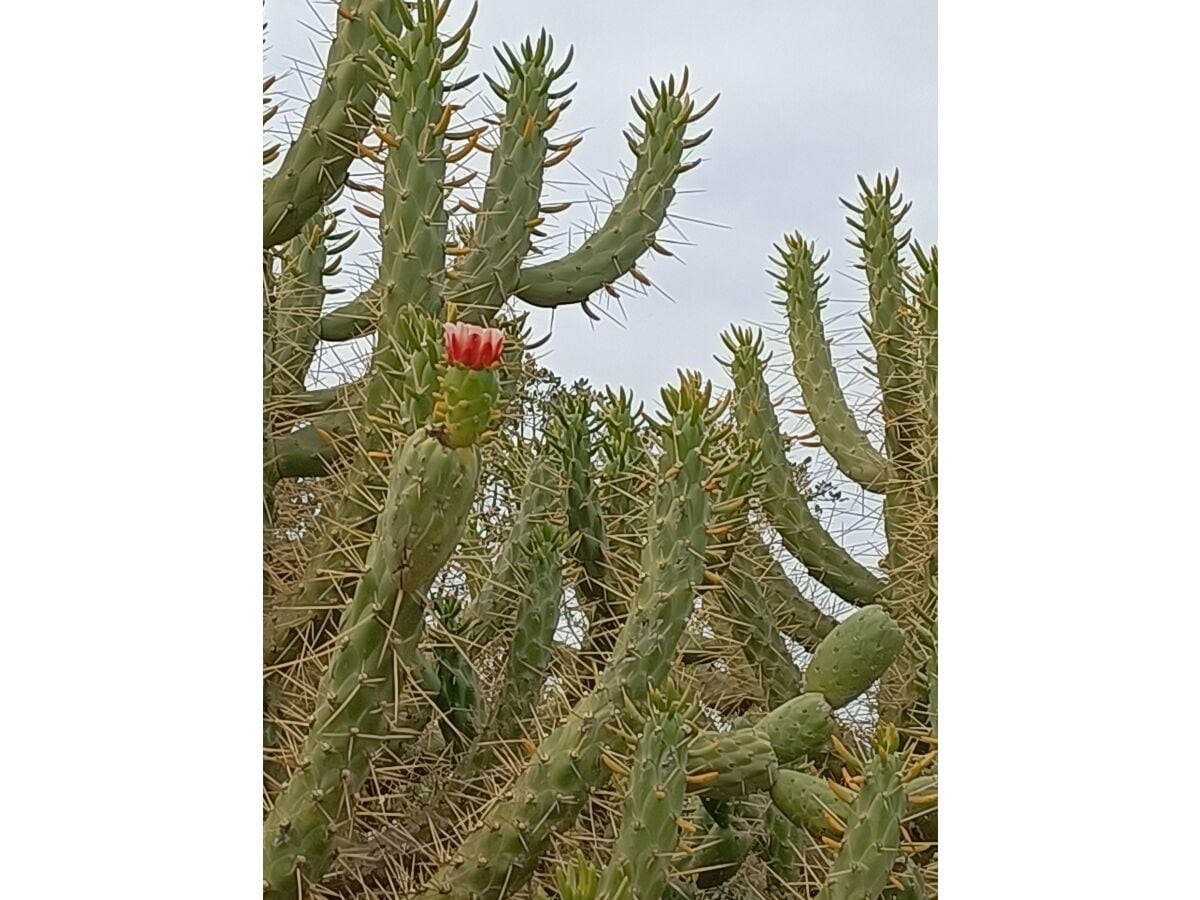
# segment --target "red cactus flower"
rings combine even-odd
[[[448,323],[444,326],[445,332],[445,352],[448,363],[462,365],[473,370],[481,370],[495,367],[499,362],[503,349],[505,337],[503,332],[494,328],[487,328],[464,323],[452,324]]]

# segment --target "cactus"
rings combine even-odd
[[[499,102],[492,122],[465,122],[461,102],[473,11],[452,24],[450,0],[343,0],[323,79],[297,137],[264,185],[264,357],[265,895],[273,900],[381,895],[431,900],[488,900],[553,892],[562,900],[759,895],[877,898],[889,883],[904,896],[936,896],[936,250],[908,249],[894,179],[867,183],[853,211],[868,289],[868,330],[877,359],[884,439],[879,448],[842,393],[823,319],[821,260],[803,237],[785,238],[778,264],[793,370],[817,439],[843,475],[882,502],[887,554],[878,570],[853,557],[822,522],[769,391],[762,338],[738,326],[725,335],[734,388],[723,395],[696,373],[682,372],[652,419],[626,390],[563,385],[535,362],[521,307],[582,306],[617,292],[621,278],[647,283],[646,259],[669,252],[660,238],[691,150],[704,140],[687,73],[637,92],[628,143],[636,158],[624,192],[596,230],[560,259],[538,260],[552,218],[565,207],[544,198],[552,173],[579,141],[556,134],[570,100],[563,82],[570,60],[545,33],[498,52],[500,76],[485,80]],[[330,310],[341,256],[357,236],[340,207],[347,197],[378,226],[380,257],[365,291]],[[320,383],[322,344],[369,338],[365,369],[331,386]],[[850,750],[861,736],[847,709],[878,716],[878,753],[867,763]],[[788,573],[790,553],[818,585],[856,609],[836,616]],[[476,159],[486,159],[480,193],[468,193]],[[901,751],[891,722],[912,742]]]
[[[332,838],[344,823],[348,799],[366,777],[372,743],[392,731],[387,714],[405,685],[396,680],[396,671],[417,670],[423,592],[457,544],[474,490],[478,466],[475,448],[449,449],[433,435],[419,429],[395,452],[387,500],[368,557],[368,568],[339,626],[339,648],[319,687],[319,704],[305,742],[303,766],[278,796],[266,821],[264,870],[268,896],[287,897],[301,884],[317,880],[329,865]]]
[[[868,768],[864,785],[852,805],[841,843],[841,848],[831,867],[827,881],[817,896],[817,900],[874,900],[887,885],[894,862],[900,850],[901,822],[905,807],[905,797],[900,781],[899,765],[894,744],[883,748]]]
[[[678,841],[678,821],[684,807],[686,744],[691,714],[669,695],[660,709],[654,709],[646,718],[631,764],[620,829],[598,887],[598,897],[625,896],[632,900],[658,900],[666,889],[670,855],[676,852]],[[658,699],[652,696],[652,707]]]

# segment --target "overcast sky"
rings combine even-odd
[[[835,300],[861,297],[850,277],[853,254],[838,197],[854,194],[857,174],[900,169],[902,190],[915,203],[910,222],[922,243],[936,241],[936,2],[769,0],[735,4],[696,0],[611,0],[601,3],[572,0],[481,0],[466,71],[496,73],[498,66],[490,48],[504,40],[514,44],[545,26],[560,48],[576,47],[570,76],[579,82],[571,108],[560,119],[560,132],[589,129],[571,159],[579,171],[561,165],[553,173],[570,183],[554,193],[554,199],[601,198],[582,172],[616,196],[622,187],[612,176],[633,159],[620,133],[632,116],[629,93],[688,65],[701,103],[718,91],[722,98],[703,124],[715,132],[699,151],[706,162],[680,178],[676,225],[694,246],[677,247],[680,261],[654,256],[644,270],[674,301],[653,290],[645,296],[624,291],[623,309],[606,307],[619,321],[591,322],[576,305],[556,314],[545,362],[566,378],[625,385],[649,401],[680,367],[699,369],[724,384],[723,373],[712,357],[721,350],[719,334],[730,322],[779,322],[765,259],[783,233],[797,229],[831,252],[831,293]],[[264,71],[288,76],[284,88],[302,97],[304,88],[290,57],[310,64],[324,57],[328,44],[314,30],[333,21],[333,4],[310,5],[302,0],[268,0],[265,13],[269,26]],[[578,226],[592,219],[587,204],[577,204],[563,224]],[[446,23],[456,28],[471,4],[458,0]],[[538,336],[550,330],[549,314],[539,312],[534,327]],[[856,313],[858,302],[830,308]],[[290,104],[297,121],[304,105]]]

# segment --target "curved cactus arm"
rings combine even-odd
[[[885,589],[885,584],[840,547],[813,515],[795,483],[786,455],[782,436],[765,381],[761,334],[755,337],[747,330],[735,328],[722,337],[733,358],[728,364],[735,384],[735,414],[745,434],[760,445],[761,492],[763,505],[789,551],[799,558],[814,578],[847,601],[860,605],[872,602]]]
[[[418,644],[423,625],[423,593],[452,552],[463,531],[478,476],[478,450],[446,448],[437,437],[419,429],[394,455],[387,499],[368,552],[367,569],[341,619],[339,648],[321,681],[315,717],[304,744],[302,765],[276,800],[264,826],[264,858],[265,896],[273,900],[303,896],[301,885],[317,881],[327,869],[333,854],[332,839],[347,828],[350,797],[367,775],[371,753],[391,734],[400,698],[424,668]]]
[[[712,387],[702,388],[697,379],[684,377],[679,389],[663,391],[669,425],[663,427],[661,470],[657,490],[644,557],[645,576],[617,643],[617,650],[592,693],[580,700],[565,720],[540,743],[530,763],[512,786],[511,798],[498,803],[486,814],[483,824],[463,841],[454,857],[433,876],[418,900],[497,900],[527,883],[553,832],[574,821],[589,793],[605,784],[611,775],[605,751],[621,740],[619,733],[605,726],[617,720],[626,699],[636,705],[645,703],[651,689],[663,683],[692,609],[693,593],[704,577],[705,526],[709,508],[704,488],[710,473],[702,458],[712,417],[709,405]]]
[[[344,0],[338,11],[337,32],[329,50],[320,89],[307,110],[298,136],[286,153],[277,172],[264,182],[263,245],[270,248],[293,238],[324,203],[344,185],[349,166],[359,154],[359,145],[374,122],[374,109],[384,78],[383,64],[379,61],[380,41],[371,23],[375,20],[394,33],[404,29],[402,5],[388,0]]]
[[[675,195],[675,183],[680,174],[696,166],[698,161],[683,163],[684,152],[701,144],[708,134],[688,138],[686,130],[709,110],[717,98],[698,113],[687,90],[687,69],[677,86],[673,76],[665,83],[651,81],[652,99],[647,99],[640,91],[632,102],[640,123],[633,124],[626,138],[637,160],[621,200],[613,207],[605,223],[576,250],[559,259],[522,269],[515,296],[535,306],[550,307],[586,301],[596,290],[609,289],[618,278],[630,273],[645,284],[649,282],[636,266],[639,259],[650,249],[670,255],[655,239]],[[570,144],[560,152],[569,152]]]
[[[880,494],[889,480],[888,464],[882,454],[873,447],[867,434],[858,424],[848,405],[840,385],[821,317],[824,302],[820,298],[820,292],[829,279],[819,273],[826,256],[816,260],[813,245],[798,235],[788,235],[782,247],[776,246],[780,260],[771,259],[784,271],[774,274],[783,293],[789,328],[788,333],[793,359],[793,370],[800,385],[807,413],[813,424],[822,446],[831,456],[841,472],[867,490]]]
[[[380,310],[382,287],[378,279],[362,291],[352,300],[322,315],[317,324],[317,334],[321,340],[329,342],[345,342],[369,335],[376,330]]]

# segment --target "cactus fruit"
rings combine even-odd
[[[323,79],[296,139],[264,186],[264,741],[264,881],[267,900],[399,895],[418,900],[494,900],[515,895],[573,900],[786,896],[874,900],[890,882],[900,897],[936,897],[937,753],[937,250],[910,245],[894,178],[865,182],[851,215],[867,287],[867,326],[878,369],[883,439],[849,407],[825,330],[823,259],[802,235],[785,237],[776,260],[793,373],[817,439],[844,477],[882,500],[887,551],[877,570],[849,553],[810,504],[811,491],[768,387],[769,361],[761,336],[737,326],[724,336],[733,388],[723,395],[693,372],[662,392],[662,414],[651,419],[625,390],[565,385],[533,358],[521,306],[582,306],[626,277],[646,285],[645,259],[669,252],[660,239],[691,150],[705,139],[686,73],[636,93],[632,174],[602,224],[559,259],[541,257],[551,218],[566,207],[543,196],[578,140],[557,133],[572,89],[562,85],[570,60],[545,33],[500,50],[493,118],[468,123],[459,68],[468,54],[473,11],[451,27],[451,0],[343,0]],[[360,213],[377,222],[380,254],[368,287],[343,306],[326,309],[341,255],[355,238],[339,206],[351,194]],[[322,341],[371,340],[365,370],[320,388]],[[856,609],[841,625],[789,572],[790,554],[816,583]],[[879,749],[868,763],[850,751],[872,729]],[[859,697],[866,724],[838,711]],[[904,866],[893,873],[904,836]]]
[[[805,669],[804,684],[806,690],[822,695],[833,708],[840,708],[865,692],[895,660],[904,642],[903,632],[892,618],[879,606],[869,606],[857,611],[828,635],[817,648]]]

